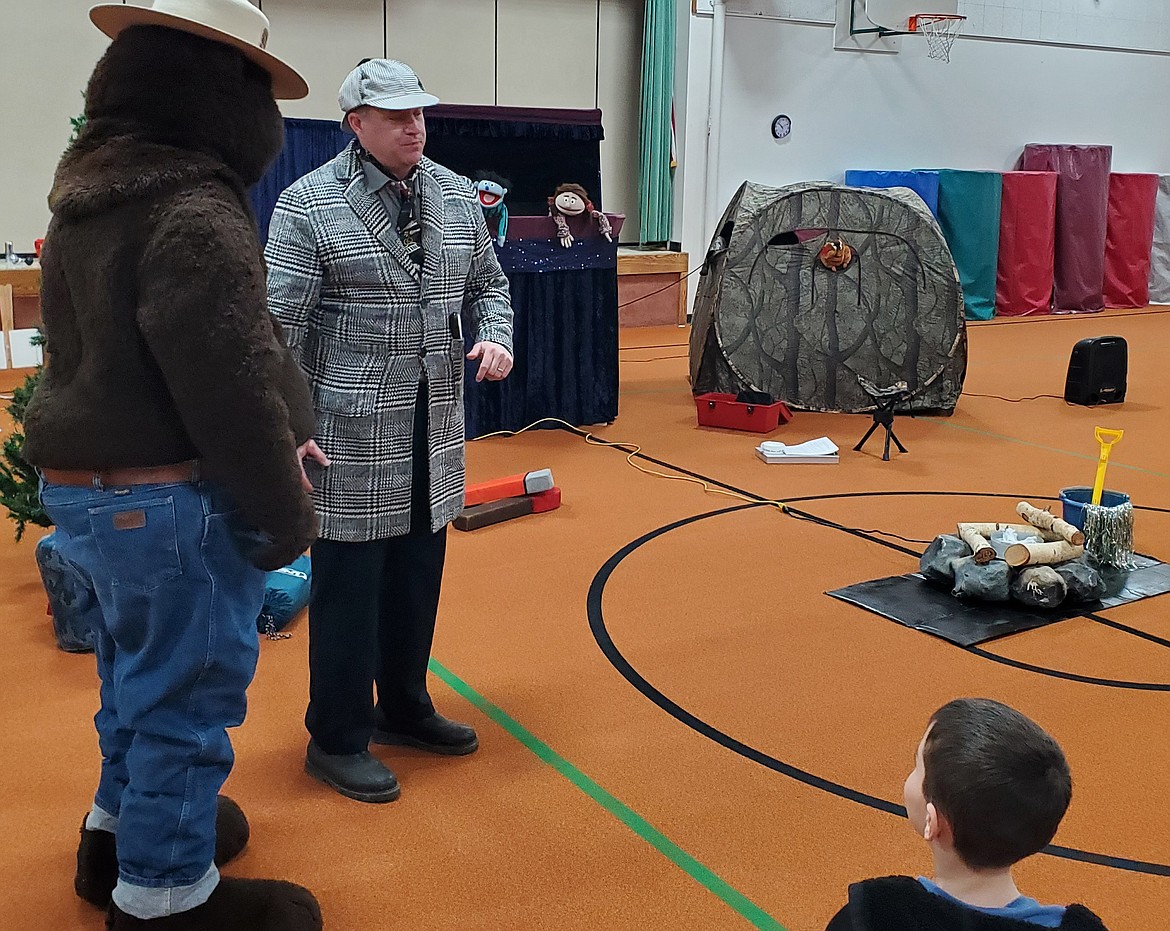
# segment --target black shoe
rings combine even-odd
[[[293,883],[270,880],[222,878],[206,902],[192,909],[163,917],[145,920],[125,914],[114,904],[110,905],[106,926],[109,931],[320,931],[323,927],[319,905],[309,891]]]
[[[479,745],[476,733],[471,727],[445,718],[435,713],[418,721],[390,723],[379,711],[378,722],[370,742],[380,745],[411,746],[442,755],[467,755],[477,750]]]
[[[87,829],[83,820],[77,856],[77,867],[74,883],[75,892],[82,899],[102,909],[108,906],[119,872],[115,835],[111,832]],[[234,859],[244,848],[248,840],[250,831],[246,817],[237,804],[229,798],[221,795],[217,799],[215,865],[222,866]]]
[[[304,769],[309,775],[331,787],[344,796],[364,802],[381,803],[394,801],[400,794],[400,786],[394,774],[367,751],[344,755],[325,754],[314,741],[309,742]]]

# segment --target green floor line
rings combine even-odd
[[[1085,454],[1045,445],[955,423],[939,418],[925,417],[920,419],[950,428],[1033,448],[1065,455],[1094,462],[1098,461],[1098,454]],[[1111,459],[1109,463],[1109,469],[1122,469],[1164,478],[1170,478],[1170,474],[1156,471],[1115,461]],[[1093,485],[1090,479],[1082,483],[1087,486]]]
[[[525,728],[518,722],[433,658],[428,668],[454,691],[492,719],[541,760],[550,766],[701,885],[718,897],[755,927],[769,931],[785,931],[784,927],[761,908],[677,845],[643,818]]]

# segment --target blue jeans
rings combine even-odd
[[[219,881],[214,864],[216,797],[235,761],[226,729],[243,723],[247,691],[258,659],[257,619],[263,604],[265,574],[244,559],[233,537],[234,504],[215,485],[183,483],[121,487],[73,487],[42,482],[41,499],[54,524],[63,555],[91,578],[102,616],[94,637],[102,705],[95,718],[103,760],[94,811],[99,825],[116,828],[120,873],[113,900],[123,911],[147,920],[202,905]]]

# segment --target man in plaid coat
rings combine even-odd
[[[480,360],[477,379],[502,380],[512,368],[512,315],[509,292],[469,181],[423,157],[425,138],[423,108],[438,102],[404,63],[375,58],[362,63],[344,80],[339,96],[344,128],[357,137],[335,159],[296,182],[281,195],[272,218],[267,249],[269,303],[310,383],[316,407],[322,466],[309,460],[322,532],[312,551],[313,590],[309,610],[310,701],[305,721],[310,734],[305,771],[348,797],[370,802],[390,802],[400,794],[395,775],[367,751],[369,743],[408,745],[448,755],[470,754],[479,746],[474,730],[436,714],[425,683],[444,565],[446,526],[462,509],[464,489],[463,326],[472,327],[476,342],[468,358]]]

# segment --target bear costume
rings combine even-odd
[[[289,564],[313,542],[317,524],[299,460],[316,427],[308,388],[267,309],[264,265],[246,190],[259,180],[283,146],[283,122],[274,96],[304,96],[304,81],[265,50],[269,21],[246,0],[157,0],[151,8],[109,3],[91,10],[92,21],[114,39],[88,82],[84,127],[59,164],[50,198],[52,219],[42,253],[42,312],[47,362],[25,419],[25,455],[43,474],[42,498],[66,557],[91,578],[102,614],[95,644],[102,704],[95,718],[103,760],[93,807],[82,825],[74,889],[82,898],[107,909],[111,931],[316,931],[322,927],[319,906],[307,889],[281,881],[221,879],[218,871],[248,840],[248,821],[234,801],[217,795],[235,759],[226,729],[241,724],[258,655],[256,620],[263,600],[265,572]]]

